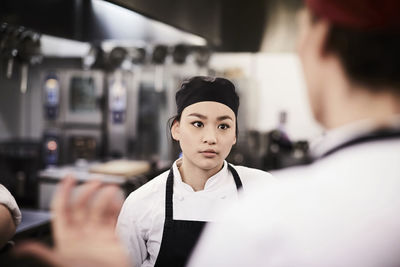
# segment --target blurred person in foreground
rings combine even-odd
[[[291,169],[275,174],[282,182],[268,188],[260,187],[223,216],[225,220],[207,227],[189,263],[190,267],[205,266],[316,266],[327,267],[332,266],[373,267],[400,266],[399,250],[400,246],[400,135],[400,42],[399,38],[400,18],[400,0],[308,0],[301,16],[301,31],[298,48],[308,86],[311,105],[316,118],[328,131],[324,139],[314,150],[314,163],[308,166]],[[105,252],[97,251],[99,257],[91,258],[91,263],[101,262],[103,266],[126,266],[128,261],[123,249],[112,233],[111,224],[107,224],[98,232],[89,231],[85,238],[103,244]],[[53,259],[68,258],[71,262],[86,259],[82,254],[90,252],[90,246],[61,254],[61,245],[80,243],[78,239],[71,240],[61,238],[58,234],[59,252],[50,252],[60,256]],[[79,228],[71,229],[73,235],[79,233]],[[46,258],[46,253],[35,252]],[[60,220],[54,224],[64,225]]]
[[[7,189],[7,188],[0,184],[0,252],[6,245],[8,241],[12,238],[15,233],[17,227],[21,221],[21,213],[19,208],[14,198],[11,194]]]
[[[308,88],[309,97],[314,116],[328,131],[313,151],[314,163],[272,174],[282,182],[268,188],[258,188],[223,218],[230,224],[223,223],[211,225],[203,235],[189,265],[193,267],[208,266],[306,266],[337,267],[342,266],[379,267],[400,266],[400,60],[400,0],[307,0],[305,8],[299,16],[300,28],[298,50]]]

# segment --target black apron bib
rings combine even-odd
[[[173,179],[174,177],[172,168],[171,168],[167,179],[166,190],[165,221],[160,250],[155,265],[157,267],[184,267],[194,247],[198,240],[206,222],[202,221],[173,220]],[[235,183],[238,190],[242,187],[242,183],[238,174],[232,166],[228,164],[228,167],[234,178]]]

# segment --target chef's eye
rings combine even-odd
[[[231,127],[227,124],[221,124],[217,127],[220,129],[225,130]]]
[[[199,121],[196,121],[192,123],[192,125],[198,128],[203,127],[203,123]]]

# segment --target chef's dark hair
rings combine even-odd
[[[331,24],[325,43],[324,49],[326,53],[332,53],[338,56],[349,79],[354,83],[363,86],[372,92],[377,92],[387,88],[396,94],[400,94],[400,31],[396,29],[362,30],[353,29],[342,26]],[[313,24],[321,19],[313,13]]]

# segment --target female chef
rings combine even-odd
[[[134,266],[184,266],[206,222],[215,221],[219,210],[227,207],[238,199],[238,190],[243,186],[245,191],[247,186],[257,181],[274,181],[271,175],[262,171],[241,166],[233,166],[225,161],[232,147],[236,143],[237,133],[237,119],[239,103],[239,97],[235,91],[235,87],[229,80],[222,78],[202,77],[198,76],[185,81],[176,95],[177,114],[174,118],[171,128],[172,138],[179,142],[182,152],[182,157],[175,161],[170,170],[156,177],[137,190],[131,193],[124,203],[117,224],[117,231],[120,237],[127,247]]]

